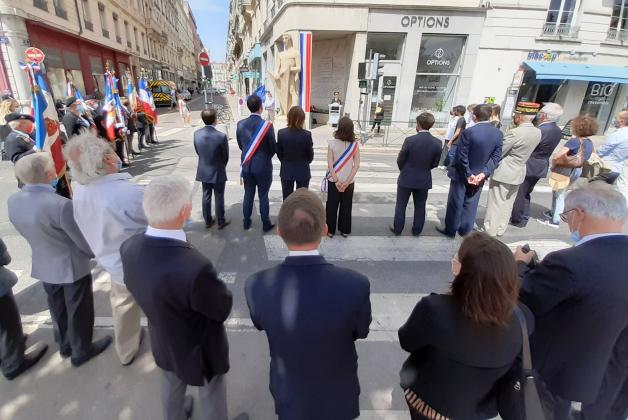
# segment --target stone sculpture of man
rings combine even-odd
[[[280,105],[282,115],[286,115],[291,107],[298,104],[299,92],[299,74],[301,70],[301,59],[299,51],[294,48],[291,34],[283,34],[282,39],[284,48],[278,55],[275,73],[270,74],[276,89],[276,95]]]

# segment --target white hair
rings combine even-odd
[[[71,170],[72,179],[83,185],[89,184],[107,174],[106,166],[103,160],[106,155],[115,153],[111,145],[106,141],[97,137],[89,131],[84,132],[71,138],[66,144],[64,148],[64,152],[68,165]]]
[[[143,208],[148,221],[150,225],[160,224],[173,221],[178,218],[180,213],[184,206],[191,204],[191,190],[190,183],[184,178],[178,175],[167,175],[155,178],[147,187],[144,193],[143,202]]]
[[[548,102],[541,108],[540,112],[544,113],[549,121],[557,122],[563,114],[563,110],[562,106],[556,103]]]
[[[569,209],[578,208],[595,218],[605,219],[622,220],[628,218],[628,211],[626,197],[622,194],[614,187],[603,181],[596,181],[585,185],[572,191],[566,196],[565,207]]]
[[[17,178],[21,180],[25,184],[43,184],[48,183],[48,175],[51,171],[55,171],[54,162],[49,152],[39,152],[33,154],[27,155],[21,158],[16,162],[14,170]]]
[[[13,128],[11,129],[16,129],[21,125],[23,121],[29,121],[27,120],[20,119],[16,120],[13,120],[9,122],[8,123],[9,127]]]

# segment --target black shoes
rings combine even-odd
[[[224,219],[226,220],[222,223],[218,225],[218,229],[221,230],[223,229],[230,224],[231,224],[231,219]]]
[[[24,358],[18,368],[11,372],[4,374],[7,380],[13,380],[36,364],[41,359],[48,349],[48,345],[38,342],[33,346],[32,350],[29,354],[25,354]]]
[[[272,230],[275,226],[275,224],[272,224],[272,223],[264,227],[263,228],[263,232],[266,233]]]
[[[394,225],[390,224],[392,225],[389,225],[389,229],[395,236],[399,236],[400,234],[395,231]]]
[[[445,229],[445,228],[438,226],[434,228],[437,230],[435,231],[437,231],[445,236],[446,236],[453,239],[454,237],[455,239],[455,234],[453,235],[448,234]]]
[[[211,228],[215,225],[215,221],[213,219],[210,223],[206,223],[205,226],[206,229],[210,229]]]
[[[71,358],[71,362],[74,367],[78,367],[84,364],[96,356],[100,354],[106,350],[112,342],[111,336],[106,336],[102,338],[93,342],[90,351],[86,354],[82,356],[74,358],[74,357]]]

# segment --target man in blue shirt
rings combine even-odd
[[[624,163],[628,158],[628,109],[618,113],[615,118],[615,125],[617,130],[609,136],[603,144],[597,150],[599,156],[605,161],[606,165],[610,167],[612,172],[605,177],[609,183],[614,183],[621,174],[623,170]]]

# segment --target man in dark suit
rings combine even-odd
[[[473,107],[473,119],[476,125],[463,131],[460,137],[454,160],[448,171],[448,175],[451,179],[444,227],[436,227],[437,231],[453,239],[457,232],[460,236],[464,236],[472,230],[476,219],[477,209],[482,188],[486,179],[490,176],[498,165],[501,158],[502,132],[488,121],[492,113],[492,105],[483,104]]]
[[[263,224],[262,228],[264,232],[268,232],[275,226],[271,221],[269,215],[269,203],[268,194],[271,186],[273,169],[272,158],[276,151],[275,133],[272,124],[263,137],[259,146],[250,161],[244,162],[249,147],[265,121],[262,117],[263,108],[261,100],[257,95],[252,95],[247,98],[247,106],[251,113],[249,117],[238,122],[236,134],[238,145],[242,152],[241,160],[243,163],[241,171],[245,191],[243,203],[243,226],[245,230],[250,229],[254,197],[257,188],[261,219]]]
[[[316,194],[305,189],[298,189],[283,202],[278,218],[277,232],[288,246],[289,254],[284,262],[273,268],[254,274],[246,281],[245,292],[252,320],[257,329],[265,331],[269,342],[271,362],[270,389],[275,401],[275,410],[281,420],[348,420],[359,416],[359,386],[355,340],[367,337],[371,320],[370,287],[368,278],[351,270],[335,267],[319,255],[318,248],[322,239],[327,233],[324,208]]]
[[[164,416],[167,420],[189,419],[192,409],[192,398],[185,396],[187,385],[198,386],[203,419],[227,420],[226,388],[224,374],[229,370],[228,345],[224,323],[230,313],[232,305],[232,295],[223,282],[219,279],[211,262],[187,242],[185,232],[181,229],[191,213],[190,184],[180,176],[169,175],[154,179],[144,191],[143,205],[149,225],[145,233],[139,233],[126,240],[120,248],[123,267],[125,284],[148,318],[152,352],[157,365],[162,371],[162,400]]]
[[[574,247],[551,253],[533,268],[529,267],[533,252],[525,253],[518,248],[514,258],[519,262],[522,284],[520,299],[534,313],[536,329],[531,338],[533,365],[538,371],[556,400],[556,420],[567,419],[572,400],[580,402],[585,406],[594,403],[598,396],[609,361],[620,336],[628,326],[628,285],[624,266],[620,263],[628,254],[628,236],[622,233],[627,215],[626,200],[621,193],[604,182],[595,182],[573,191],[566,197],[565,212],[560,216],[568,225],[575,243]],[[624,353],[620,362],[624,365],[628,364],[628,354]],[[610,375],[625,375],[619,369]]]
[[[438,166],[441,150],[441,141],[430,134],[430,130],[434,124],[435,120],[432,114],[425,112],[416,117],[418,135],[406,138],[398,156],[397,163],[400,170],[398,181],[397,195],[394,224],[388,227],[395,235],[400,235],[403,230],[405,222],[406,208],[411,194],[414,202],[414,214],[412,234],[417,237],[423,230],[425,219],[426,202],[429,190],[432,186],[431,169]]]
[[[4,146],[6,157],[14,163],[23,156],[36,152],[35,144],[30,135],[34,128],[34,118],[27,114],[12,113],[5,116],[5,119],[12,131],[7,135]]]
[[[76,97],[69,97],[66,101],[66,111],[62,121],[67,135],[68,139],[79,134],[85,129],[89,129],[90,125],[86,119],[82,117],[80,106],[80,101],[78,101]]]
[[[203,192],[202,210],[206,228],[211,228],[215,223],[212,217],[211,205],[212,193],[215,193],[216,211],[216,217],[218,224],[218,229],[222,229],[232,222],[225,218],[224,199],[225,184],[227,180],[226,167],[229,157],[229,148],[227,135],[215,129],[217,115],[214,109],[202,110],[201,117],[206,126],[194,132],[194,147],[199,158],[196,176],[196,181],[202,182]]]
[[[539,180],[543,178],[547,175],[549,164],[549,159],[562,137],[561,130],[556,123],[563,113],[562,107],[555,103],[545,103],[543,107],[537,115],[538,127],[541,132],[541,141],[534,150],[526,164],[526,175],[524,180],[518,190],[511,215],[510,224],[522,228],[526,226],[529,218],[529,214],[531,194]]]

